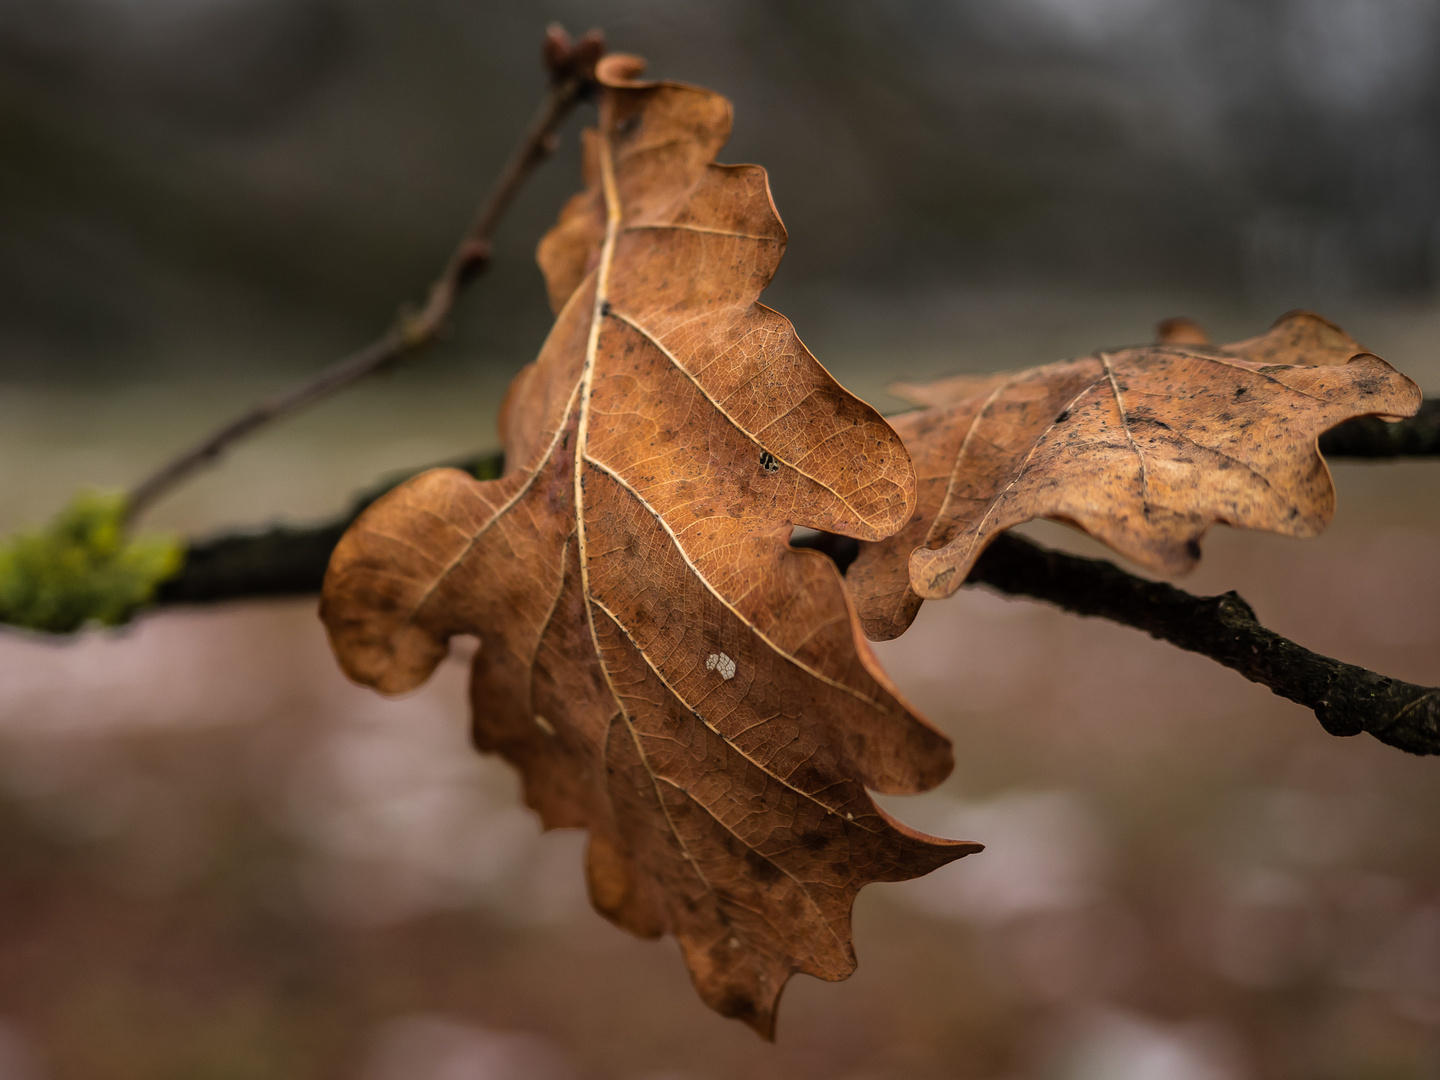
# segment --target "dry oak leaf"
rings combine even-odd
[[[953,595],[989,541],[1006,529],[1041,516],[1075,525],[1144,568],[1165,577],[1186,573],[1199,559],[1199,540],[1213,522],[1301,537],[1316,535],[1334,515],[1334,488],[1316,442],[1320,432],[1359,415],[1411,416],[1421,401],[1416,385],[1316,315],[1292,312],[1262,336],[1224,346],[1177,342],[1103,352],[1018,373],[984,393],[893,419],[915,461],[920,490],[916,511],[904,529],[879,543],[864,543],[846,578],[869,637],[891,639],[908,629],[922,601]]]
[[[392,694],[409,690],[428,677],[457,633],[480,637],[471,680],[475,744],[514,763],[545,826],[588,828],[587,879],[595,907],[640,936],[674,934],[703,1000],[771,1038],[778,996],[794,971],[840,980],[855,968],[849,912],[863,884],[917,877],[980,846],[925,836],[891,819],[866,792],[914,793],[937,784],[952,768],[949,740],[912,712],[877,666],[831,561],[787,544],[794,524],[875,540],[901,526],[913,509],[914,475],[901,441],[878,414],[838,386],[800,343],[788,321],[755,300],[774,274],[786,240],[762,168],[713,163],[730,130],[730,103],[699,87],[634,81],[640,62],[613,55],[598,67],[600,128],[587,138],[587,190],[570,202],[540,255],[559,314],[539,357],[517,377],[503,409],[507,475],[486,483],[444,468],[420,475],[371,507],[341,540],[327,572],[321,611],[340,661],[351,678]]]

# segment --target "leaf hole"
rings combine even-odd
[[[767,450],[762,450],[759,457],[759,462],[762,469],[768,473],[774,473],[778,471],[780,466],[776,458]]]

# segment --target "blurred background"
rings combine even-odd
[[[1368,739],[1329,738],[1310,714],[1210,663],[1120,628],[966,590],[878,652],[905,692],[956,740],[957,773],[937,792],[888,804],[916,826],[987,842],[989,850],[918,882],[868,888],[856,908],[859,972],[838,986],[799,977],[787,992],[775,1047],[699,1005],[672,944],[633,941],[588,910],[580,874],[580,835],[540,835],[506,767],[467,750],[463,662],[447,663],[423,691],[388,702],[343,680],[306,601],[172,612],[66,643],[0,633],[0,1080],[347,1078],[359,1080],[712,1080],[741,1076],[893,1080],[1424,1080],[1440,1077],[1440,772]],[[652,73],[708,85],[735,101],[737,129],[722,159],[766,164],[792,242],[769,301],[845,384],[888,410],[887,381],[1034,364],[1148,338],[1157,319],[1187,313],[1225,340],[1254,335],[1289,307],[1317,308],[1432,391],[1440,389],[1440,8],[1438,0],[672,0],[628,3],[329,0],[0,0],[0,531],[45,519],[81,484],[124,486],[240,408],[369,340],[425,288],[544,93],[538,42],[549,19],[650,58]],[[493,268],[462,303],[451,337],[417,363],[263,433],[155,510],[150,521],[194,535],[281,519],[321,520],[381,475],[491,446],[498,396],[549,325],[532,247],[576,182],[579,116],[500,230]],[[1240,589],[1268,624],[1315,649],[1426,685],[1440,684],[1440,463],[1335,466],[1340,514],[1325,537],[1305,543],[1217,530],[1191,589]],[[1043,541],[1091,553],[1083,537],[1036,525]]]

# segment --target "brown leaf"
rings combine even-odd
[[[1189,571],[1199,558],[1199,540],[1213,522],[1295,536],[1315,536],[1333,515],[1334,490],[1315,441],[1321,432],[1355,415],[1412,415],[1421,401],[1417,386],[1374,355],[1359,353],[1344,332],[1308,312],[1286,315],[1265,335],[1227,346],[1171,344],[1121,349],[1020,372],[987,393],[893,419],[915,462],[920,487],[916,510],[906,528],[879,543],[866,543],[846,578],[867,633],[874,639],[895,638],[909,626],[923,599],[941,599],[956,591],[987,544],[1005,529],[1042,516],[1076,525],[1148,570],[1171,577]]]
[[[521,770],[526,800],[550,827],[588,828],[587,878],[595,907],[637,935],[675,934],[700,994],[714,1008],[771,1036],[778,994],[793,971],[839,980],[855,967],[848,916],[857,890],[870,881],[911,879],[979,847],[925,836],[891,819],[865,791],[919,792],[941,781],[952,767],[948,740],[908,709],[876,664],[830,560],[786,543],[793,524],[878,540],[910,517],[914,477],[901,441],[875,412],[840,388],[800,343],[786,319],[754,301],[773,276],[786,240],[762,168],[712,163],[730,130],[730,104],[718,95],[684,85],[634,82],[638,61],[612,56],[599,65],[601,128],[587,138],[587,190],[572,200],[539,252],[559,317],[538,359],[518,376],[503,409],[508,475],[483,483],[451,469],[426,472],[373,506],[340,541],[327,574],[321,610],[340,661],[352,678],[395,694],[423,682],[458,633],[482,639],[473,670],[474,740]]]

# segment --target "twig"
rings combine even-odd
[[[137,485],[129,495],[127,515],[132,520],[191,473],[219,457],[232,444],[270,422],[304,408],[367,375],[387,369],[436,339],[461,290],[489,265],[492,233],[524,181],[556,147],[556,131],[574,106],[588,94],[593,86],[595,64],[604,51],[603,36],[593,29],[574,44],[560,27],[552,25],[547,31],[543,55],[552,81],[546,98],[516,150],[492,188],[480,212],[460,240],[419,311],[404,314],[382,337],[295,387],[264,400],[188,449]]]
[[[1440,689],[1414,685],[1317,654],[1261,626],[1249,605],[1235,592],[1201,598],[1169,585],[1138,578],[1105,561],[1079,557],[1050,550],[1008,532],[997,538],[976,563],[968,580],[1005,593],[1043,600],[1077,615],[1106,618],[1141,630],[1183,649],[1202,654],[1289,699],[1310,708],[1331,735],[1351,736],[1367,731],[1381,741],[1414,754],[1440,754]]]
[[[1322,453],[1329,457],[1388,458],[1407,456],[1440,456],[1440,398],[1426,398],[1415,416],[1391,424],[1374,417],[1363,417],[1350,420],[1323,434],[1318,442]]]

